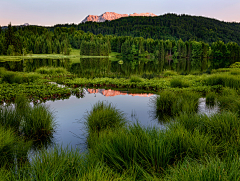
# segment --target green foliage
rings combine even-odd
[[[230,65],[230,68],[240,68],[240,62],[235,62],[234,64]]]

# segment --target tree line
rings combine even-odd
[[[211,66],[214,68],[226,67],[235,62],[240,60],[240,46],[235,42],[230,42],[226,43],[220,40],[211,43],[211,44],[201,41],[191,40],[183,41],[181,38],[177,40],[173,39],[164,40],[148,38],[127,36],[103,35],[101,34],[95,35],[89,32],[86,33],[81,30],[77,30],[74,26],[69,28],[65,27],[57,27],[52,31],[48,28],[35,26],[17,27],[12,27],[10,23],[7,29],[3,30],[0,30],[0,55],[21,55],[29,53],[40,54],[63,53],[61,54],[69,55],[71,51],[71,48],[80,49],[80,55],[97,56],[107,56],[112,52],[117,52],[124,56],[146,56],[150,54],[155,57],[161,62],[176,63],[182,58],[188,58],[193,67],[208,66],[208,62],[211,62]]]

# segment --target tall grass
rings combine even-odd
[[[195,158],[199,158],[203,156],[207,153],[213,153],[213,144],[208,136],[199,134],[199,132],[191,133],[181,127],[177,130],[170,130],[166,132],[155,129],[151,129],[143,128],[138,125],[134,125],[127,128],[123,128],[116,131],[105,131],[100,133],[98,137],[94,138],[95,142],[90,150],[91,154],[95,155],[97,159],[102,161],[117,172],[120,173],[133,168],[140,168],[136,174],[139,176],[143,175],[142,170],[148,173],[152,173],[156,174],[163,173],[168,166],[182,160],[185,156],[189,155]]]
[[[202,134],[207,135],[208,133],[211,137],[211,140],[218,145],[218,147],[221,151],[221,155],[223,151],[224,152],[227,152],[228,149],[233,148],[236,150],[240,151],[240,142],[239,138],[240,134],[240,119],[239,119],[237,114],[235,113],[228,112],[224,112],[220,114],[211,115],[213,116],[209,117],[207,115],[187,114],[181,114],[176,120],[176,122],[178,122],[186,129],[191,132],[193,132],[197,130]],[[176,127],[179,125],[177,124],[173,124],[172,126]]]
[[[126,122],[126,119],[125,114],[110,103],[105,102],[101,101],[98,101],[95,105],[94,103],[92,110],[85,115],[85,122],[86,128],[89,134],[90,135],[95,132],[98,133],[101,131],[114,128],[119,128],[123,126]]]
[[[223,111],[240,112],[240,100],[238,95],[237,90],[228,88],[224,88],[221,93],[221,94],[218,98],[218,103],[221,110],[222,111]]]
[[[238,155],[236,159],[229,159],[229,157],[228,157],[223,161],[218,158],[207,158],[204,160],[199,161],[197,160],[187,160],[187,159],[181,164],[179,164],[169,170],[167,175],[164,178],[164,180],[179,181],[190,181],[194,180],[203,181],[215,181],[224,180],[228,181],[233,180],[239,180],[240,176],[240,160]]]
[[[144,80],[140,77],[136,76],[131,76],[130,78],[130,82],[137,82],[135,83],[139,82],[142,82]]]
[[[184,81],[180,78],[173,78],[172,80],[171,78],[170,85],[170,86],[174,88],[179,87],[177,88],[189,87],[189,83],[185,81]]]
[[[211,85],[209,86],[217,85],[221,85],[225,87],[228,87],[238,89],[240,88],[240,77],[238,76],[226,74],[213,74],[215,75],[211,75],[206,78],[205,79],[204,81],[206,85]]]
[[[207,94],[206,97],[206,105],[210,106],[210,107],[215,105],[217,101],[217,96],[215,92],[211,92]]]
[[[49,75],[54,74],[67,74],[68,72],[65,68],[61,67],[41,67],[39,68],[34,71],[40,74],[51,74]]]
[[[2,82],[6,82],[11,84],[16,83],[20,84],[23,83],[27,83],[32,82],[40,78],[41,76],[37,74],[33,73],[24,73],[8,71],[4,71],[6,72],[2,73]]]
[[[155,114],[157,115],[161,114],[165,115],[164,114],[171,116],[174,116],[179,114],[181,112],[196,112],[198,108],[198,101],[200,96],[198,93],[185,91],[183,92],[161,91],[163,92],[158,93],[160,94],[152,99],[151,98],[151,102],[155,110]]]
[[[10,128],[6,129],[2,126],[0,126],[0,168],[5,166],[8,168],[10,168],[14,166],[15,162],[15,160],[18,162],[25,161],[27,158],[27,153],[31,145],[31,142],[26,142],[21,138],[19,138],[17,134],[12,130]]]

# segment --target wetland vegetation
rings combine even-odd
[[[220,41],[215,42],[210,45],[204,42],[175,40],[152,40],[141,38],[94,35],[70,28],[57,28],[53,31],[48,31],[40,27],[28,27],[16,29],[9,25],[8,30],[0,33],[0,54],[4,54],[0,59],[0,179],[7,180],[156,180],[239,180],[240,161],[239,157],[240,111],[240,65],[240,59],[239,46],[235,43],[224,43]],[[93,105],[83,117],[85,126],[87,151],[83,152],[73,148],[63,148],[52,141],[53,133],[56,132],[57,125],[55,112],[44,103],[50,101],[67,99],[72,95],[83,99],[85,95],[84,88],[101,89],[126,90],[132,92],[141,92],[154,93],[149,102],[152,108],[152,115],[159,124],[164,124],[164,128],[143,126],[139,123],[131,124],[124,112],[110,102],[100,101]],[[198,114],[199,98],[206,98],[207,107],[219,106],[219,111],[212,115]],[[28,153],[34,149],[34,156],[29,160]],[[81,57],[85,54],[96,57]],[[50,145],[55,145],[49,149]]]

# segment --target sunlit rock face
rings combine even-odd
[[[109,21],[117,19],[124,17],[133,16],[158,16],[152,13],[141,13],[137,14],[139,13],[127,14],[120,14],[113,12],[106,12],[104,13],[103,14],[99,16],[95,15],[89,15],[81,22],[84,23],[88,21],[99,22],[103,22],[107,20]]]

